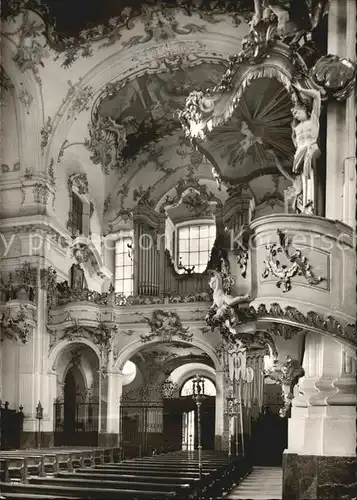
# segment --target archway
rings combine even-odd
[[[106,402],[99,399],[99,387],[100,383],[98,371],[99,367],[98,359],[93,350],[83,343],[77,342],[67,345],[58,355],[55,366],[57,373],[57,396],[54,401],[54,446],[73,446],[84,445],[96,446],[98,442],[98,435],[101,409]]]
[[[200,414],[198,417],[198,407],[193,398],[193,385],[194,377],[190,377],[184,383],[180,389],[179,396],[180,408],[184,410],[182,414],[182,450],[191,451],[198,448],[198,445],[201,445],[203,450],[208,449],[214,449],[215,427],[215,406],[216,388],[214,383],[210,378],[202,377],[204,385],[204,398],[200,407]],[[200,425],[201,435],[201,439],[200,444],[198,441],[198,425]]]
[[[182,450],[183,446],[182,437],[184,413],[195,411],[195,403],[191,396],[181,397],[180,390],[183,383],[197,373],[208,375],[211,380],[215,381],[215,363],[207,353],[202,348],[195,344],[182,341],[173,341],[169,342],[151,342],[140,346],[131,354],[130,361],[136,364],[136,377],[123,387],[120,409],[121,431],[121,440],[126,457],[178,450]],[[204,410],[210,408],[209,420],[210,432],[204,434],[210,437],[204,445],[205,449],[214,449],[215,421],[215,396],[211,396],[205,403]]]

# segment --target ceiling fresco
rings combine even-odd
[[[182,108],[189,93],[193,90],[201,87],[208,88],[218,84],[226,67],[222,64],[211,64],[203,63],[196,67],[157,74],[145,74],[129,82],[113,95],[108,96],[101,101],[97,109],[97,114],[104,118],[108,117],[124,127],[126,132],[126,144],[122,151],[124,159],[133,158],[148,145],[176,132],[181,130],[180,122],[175,116],[175,111]]]

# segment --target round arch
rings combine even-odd
[[[81,80],[81,84],[71,96],[71,98],[63,103],[58,110],[54,124],[52,135],[47,148],[45,161],[48,162],[51,157],[57,160],[61,147],[67,136],[77,116],[67,120],[67,110],[85,87],[90,86],[92,93],[92,105],[96,101],[99,93],[109,82],[133,79],[142,74],[150,71],[154,73],[160,71],[160,64],[152,68],[153,52],[167,51],[167,44],[155,47],[149,43],[146,49],[138,52],[137,46],[123,50],[122,47],[101,60],[94,66],[88,70]],[[236,51],[237,46],[245,34],[244,25],[241,32],[236,38],[221,32],[197,33],[194,40],[189,39],[197,44],[197,58],[192,61],[192,66],[205,62],[212,63],[225,63],[231,53]],[[187,56],[187,48],[179,38],[170,44],[172,50],[176,49],[177,55]],[[137,60],[134,66],[132,62],[134,56]]]
[[[211,367],[207,365],[200,363],[189,363],[178,367],[170,373],[169,378],[179,387],[179,391],[181,391],[183,385],[198,373],[202,375],[213,382],[216,387],[216,391],[218,391],[216,381],[216,374],[215,370]]]
[[[139,351],[144,347],[148,346],[152,347],[153,346],[161,343],[161,340],[154,340],[147,342],[144,345],[141,340],[138,339],[127,345],[120,351],[114,366],[114,370],[122,369],[126,361],[128,361],[135,353]],[[183,341],[179,340],[184,344],[197,347],[207,354],[214,363],[215,370],[220,371],[222,370],[221,362],[220,361],[212,346],[211,346],[204,342],[193,337],[191,342]]]
[[[97,358],[99,367],[101,363],[101,355],[99,350],[95,344],[89,340],[85,338],[79,338],[71,340],[67,339],[62,340],[57,344],[53,347],[49,354],[48,361],[49,371],[55,372],[56,370],[57,364],[60,358],[63,353],[70,345],[79,344],[85,345],[91,349],[95,354]]]

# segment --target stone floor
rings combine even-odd
[[[226,499],[239,500],[278,500],[282,499],[282,469],[279,467],[269,467],[257,466],[253,468],[252,473],[248,476],[235,488],[227,495]]]

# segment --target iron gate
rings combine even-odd
[[[99,399],[96,397],[91,397],[77,393],[75,400],[66,400],[62,397],[54,399],[54,446],[76,446],[80,445],[97,446],[98,442],[99,408]]]
[[[152,454],[154,450],[158,450],[162,448],[163,444],[163,405],[159,403],[142,403],[138,402],[128,403],[123,402],[121,406],[120,420],[121,432],[121,441],[123,448],[124,455],[127,457],[139,456]]]

